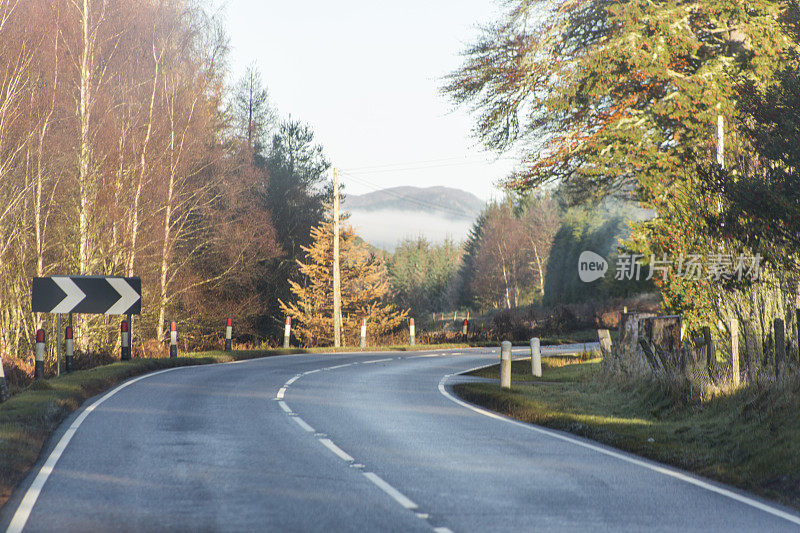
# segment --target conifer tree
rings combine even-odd
[[[393,303],[389,303],[390,287],[388,271],[384,262],[370,252],[366,244],[358,239],[352,228],[345,224],[340,229],[341,292],[343,327],[343,338],[346,344],[355,344],[360,335],[361,320],[366,317],[369,337],[384,335],[398,327],[407,318],[408,312],[397,310]],[[311,236],[313,241],[309,247],[301,247],[306,254],[306,262],[298,261],[299,269],[304,279],[302,283],[289,280],[295,301],[288,303],[279,301],[282,311],[293,319],[293,330],[304,346],[329,345],[333,343],[333,213],[329,210],[323,222],[311,229]]]

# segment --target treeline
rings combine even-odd
[[[35,316],[30,309],[32,277],[62,274],[142,276],[143,293],[142,318],[135,322],[135,338],[163,340],[169,321],[177,320],[190,341],[202,345],[204,333],[219,330],[225,317],[235,317],[238,332],[265,335],[277,324],[277,299],[289,293],[288,279],[296,276],[300,247],[309,242],[310,228],[323,217],[323,173],[329,166],[307,125],[278,120],[257,72],[251,68],[235,87],[225,86],[228,41],[220,21],[194,0],[52,0],[31,2],[0,2],[0,262],[4,276],[0,284],[0,352],[28,354],[35,330],[48,324],[46,315]],[[114,345],[119,326],[116,318],[76,316],[76,345],[82,349]]]
[[[797,170],[798,140],[798,4],[756,0],[748,3],[705,0],[690,3],[587,0],[583,2],[557,2],[545,10],[537,0],[515,0],[464,54],[464,64],[450,76],[445,91],[458,103],[476,109],[476,129],[487,146],[495,150],[519,149],[525,156],[505,184],[510,190],[525,191],[556,183],[574,205],[595,205],[609,196],[635,201],[657,216],[635,223],[624,250],[660,267],[671,264],[671,272],[654,280],[668,312],[682,315],[691,332],[710,325],[716,339],[729,339],[732,318],[742,323],[744,341],[764,369],[776,364],[772,320],[783,319],[793,346],[798,346],[798,221],[800,217],[800,174]],[[684,266],[689,256],[702,263],[700,275],[687,277]],[[750,262],[761,260],[760,269],[750,273]],[[741,258],[751,259],[742,277]]]

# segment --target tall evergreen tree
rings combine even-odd
[[[344,224],[340,230],[341,294],[343,326],[343,338],[347,344],[354,345],[360,334],[361,319],[367,319],[369,335],[380,336],[398,327],[408,316],[407,311],[398,311],[389,300],[390,290],[388,271],[385,263],[370,252],[366,244],[358,241],[352,228]],[[324,221],[311,229],[312,245],[302,247],[306,255],[306,261],[297,261],[303,278],[301,282],[289,280],[294,299],[288,303],[279,302],[283,312],[294,320],[294,332],[305,346],[324,346],[333,344],[333,219],[330,211]]]

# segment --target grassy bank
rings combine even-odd
[[[520,420],[570,432],[757,493],[800,510],[800,395],[800,382],[790,383],[779,389],[742,388],[732,394],[698,402],[686,401],[667,388],[654,382],[622,383],[604,379],[598,360],[585,361],[556,358],[543,361],[543,377],[537,379],[530,374],[530,361],[517,361],[512,364],[512,388],[504,392],[493,382],[456,385],[455,392],[464,399]],[[476,371],[474,375],[499,379],[499,366]]]

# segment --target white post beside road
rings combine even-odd
[[[363,348],[366,346],[366,318],[362,318],[361,331],[360,343],[360,347]]]
[[[225,351],[228,352],[232,351],[232,318],[228,317],[227,320],[225,336]]]
[[[173,321],[170,328],[170,358],[178,358],[177,341],[177,322]]]
[[[511,350],[512,344],[508,341],[503,341],[501,344],[501,387],[507,389],[511,388]]]
[[[530,338],[531,358],[531,368],[532,374],[536,377],[541,377],[542,375],[541,361],[540,338]]]
[[[71,325],[66,327],[65,332],[65,372],[69,373],[73,371],[73,357],[74,351],[73,330]]]
[[[34,372],[34,379],[39,380],[44,378],[44,369],[45,347],[45,333],[43,329],[38,329],[36,336],[35,365]]]
[[[414,318],[410,318],[409,326],[410,340],[410,345],[413,346],[415,345],[415,323]]]
[[[284,337],[284,341],[283,348],[288,350],[290,346],[291,326],[291,317],[287,317],[285,324]]]
[[[121,325],[121,361],[131,360],[130,340],[129,329],[129,325],[127,320],[122,320]]]

